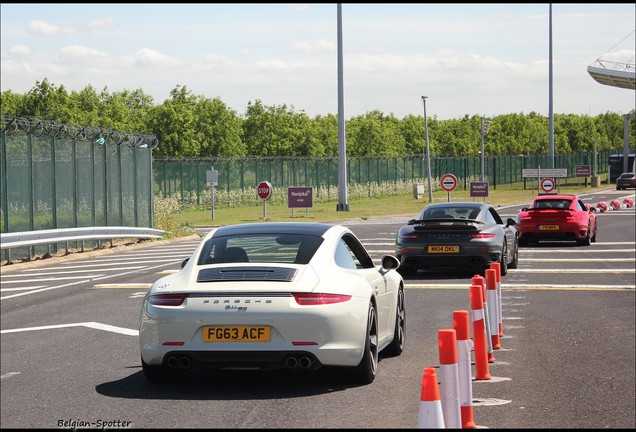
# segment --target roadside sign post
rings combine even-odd
[[[263,200],[263,219],[267,221],[267,200],[271,197],[272,193],[272,186],[269,182],[265,181],[261,181],[257,187],[257,193],[259,197]]]
[[[541,169],[540,165],[537,169],[533,169],[527,168],[522,169],[522,177],[527,178],[537,178],[539,183],[538,188],[541,189],[541,178],[567,178],[567,168]],[[532,184],[532,189],[534,192],[534,184]]]
[[[440,180],[440,185],[443,190],[447,191],[448,198],[448,202],[450,202],[450,192],[454,190],[457,186],[458,182],[456,177],[452,174],[448,173],[444,175],[443,175]]]
[[[470,182],[470,196],[473,197],[473,202],[475,197],[483,197],[484,203],[488,194],[488,187],[489,183],[483,181],[475,182]]]
[[[575,168],[575,175],[577,178],[577,185],[580,186],[580,178],[583,177],[585,178],[585,188],[587,188],[587,178],[591,176],[591,166],[589,165],[576,165]]]

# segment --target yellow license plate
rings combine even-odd
[[[459,253],[459,246],[435,245],[437,246],[428,246],[428,253]]]
[[[270,342],[271,328],[267,326],[207,326],[203,328],[203,338],[204,342]]]
[[[540,225],[539,228],[539,230],[544,231],[554,231],[559,230],[559,225]]]

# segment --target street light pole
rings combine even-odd
[[[484,118],[482,115],[481,119],[480,132],[480,151],[480,159],[481,163],[480,176],[480,181],[483,182],[484,178],[485,161],[484,146],[484,133],[485,131]]]
[[[431,180],[431,171],[430,156],[430,152],[428,132],[428,126],[426,108],[426,102],[427,96],[421,96],[423,103],[424,112],[425,130],[426,153],[427,159],[427,166],[428,192],[429,202],[433,201],[432,197]]]

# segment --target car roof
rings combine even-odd
[[[443,203],[434,203],[430,204],[425,208],[436,208],[461,207],[472,208],[491,207],[491,205],[486,203],[472,202],[445,202]]]
[[[626,172],[621,174],[621,177],[626,176],[626,177],[628,176],[630,177],[635,175],[635,173],[633,172]]]
[[[552,199],[569,199],[567,200],[577,199],[576,195],[568,194],[541,194],[534,198],[535,200]]]
[[[260,223],[250,223],[222,226],[215,230],[214,236],[225,236],[249,234],[261,233],[266,234],[286,234],[299,235],[303,234],[308,235],[322,236],[326,231],[335,226],[331,224],[314,222],[264,222]]]

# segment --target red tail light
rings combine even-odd
[[[149,298],[149,303],[153,305],[160,306],[180,306],[186,300],[187,294],[184,293],[180,294],[165,294],[151,295]]]
[[[496,234],[492,233],[473,233],[469,235],[472,237],[470,238],[481,239],[485,239],[492,238],[496,236]]]
[[[294,293],[294,297],[296,302],[300,305],[319,305],[332,304],[336,303],[345,302],[351,299],[350,295],[331,294],[313,293]]]
[[[403,234],[399,235],[399,238],[402,239],[417,239],[418,237],[419,236],[415,233],[411,233],[409,234]]]

